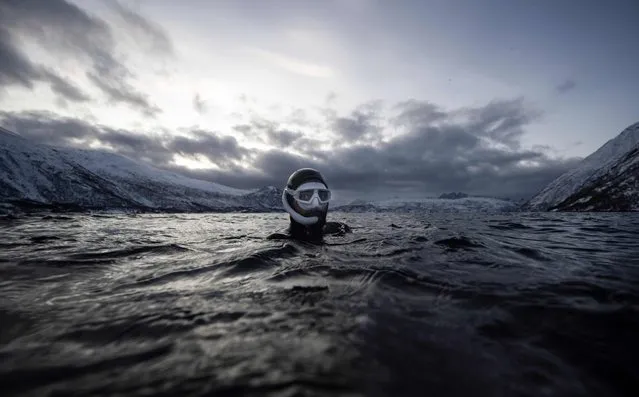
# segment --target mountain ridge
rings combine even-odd
[[[395,200],[367,201],[359,199],[355,200],[348,204],[337,206],[331,209],[334,211],[351,212],[355,213],[368,212],[439,212],[512,212],[519,210],[517,204],[511,201],[484,197],[474,197],[470,196],[453,199],[445,198],[426,198],[419,200]]]
[[[282,211],[281,199],[282,189],[271,185],[249,190],[238,189],[207,181],[191,178],[171,171],[163,170],[110,151],[51,146],[34,142],[0,126],[0,211],[9,207],[28,210],[49,209],[59,211],[82,211],[191,212],[223,212]],[[332,210],[349,212],[426,211],[435,212],[545,210],[561,211],[590,210],[639,210],[638,190],[639,154],[639,123],[634,123],[583,160],[581,164],[553,181],[538,194],[523,205],[502,199],[470,196],[454,192],[416,200],[398,199],[373,202],[357,200],[348,204],[333,205]]]
[[[606,174],[619,159],[639,144],[639,121],[627,127],[615,137],[609,140],[597,150],[582,160],[578,166],[561,175],[550,183],[543,189],[524,204],[522,208],[526,210],[547,210],[565,200],[590,183]]]
[[[606,173],[598,177],[558,204],[550,208],[551,211],[639,211],[639,143],[636,146],[616,161],[612,163]]]
[[[277,189],[269,190],[271,198],[264,192],[257,194],[258,190],[242,190],[206,181],[189,178],[173,172],[165,171],[112,152],[51,146],[36,143],[1,127],[0,132],[0,200],[19,208],[64,208],[90,210],[181,211],[276,210],[274,197],[278,195]]]

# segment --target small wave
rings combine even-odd
[[[337,246],[350,245],[368,241],[366,238],[359,238],[350,241],[342,242],[344,243],[330,242],[325,242],[324,245],[331,246]]]
[[[330,290],[329,286],[323,285],[295,285],[290,288],[285,289],[281,292],[282,298],[290,303],[294,303],[298,305],[309,306],[315,306],[319,303],[328,299]]]
[[[434,243],[438,245],[444,246],[452,250],[463,249],[461,250],[476,248],[481,248],[486,247],[482,244],[474,241],[466,237],[455,237],[439,240]]]
[[[544,234],[561,234],[565,233],[565,229],[561,226],[550,225],[548,226],[544,226],[536,229],[536,232]]]
[[[502,223],[494,224],[489,224],[488,227],[491,228],[501,230],[523,230],[532,229],[531,227],[524,225],[520,223],[512,222],[500,222]]]
[[[303,396],[310,395],[358,395],[353,393],[353,388],[346,383],[334,378],[328,379],[323,379],[316,377],[300,376],[293,379],[276,382],[262,382],[258,384],[252,384],[248,383],[240,384],[236,384],[216,387],[213,391],[215,395],[228,396],[261,395]]]
[[[383,258],[401,256],[405,254],[421,250],[421,247],[411,247],[401,248],[397,248],[385,249],[379,250],[375,250],[378,252],[362,254],[361,253],[360,257],[377,258]]]
[[[70,258],[79,259],[113,259],[145,254],[170,254],[180,252],[190,251],[190,249],[177,244],[165,244],[161,245],[149,245],[135,246],[123,249],[92,252],[83,252],[69,255]]]
[[[307,264],[301,267],[279,269],[273,274],[266,278],[267,281],[280,282],[304,278],[323,277],[328,277],[331,270],[335,270],[330,265]]]
[[[213,273],[218,275],[222,278],[231,276],[235,276],[267,269],[277,266],[277,259],[285,258],[298,252],[298,250],[293,244],[286,244],[281,247],[261,250],[244,257],[228,256],[222,260],[202,266],[172,271],[162,274],[140,279],[130,284],[123,285],[117,288],[129,288],[133,286],[141,287],[141,286],[167,283],[182,278],[187,278],[206,273]]]
[[[223,273],[229,276],[242,274],[260,270],[272,268],[278,265],[278,259],[282,259],[294,255],[300,251],[292,244],[285,244],[280,247],[261,250],[253,253],[246,257],[224,262],[218,264],[219,267],[225,267],[228,269]]]
[[[613,232],[618,231],[618,230],[607,225],[603,225],[599,226],[582,226],[578,229],[585,232],[600,233],[609,233]],[[623,233],[625,231],[619,231]]]
[[[27,259],[18,262],[20,266],[39,268],[45,268],[49,267],[54,268],[64,268],[71,267],[75,269],[85,268],[92,269],[96,269],[96,265],[107,265],[114,264],[117,262],[115,258],[101,258],[96,258],[79,259],[67,258]]]
[[[69,353],[61,353],[57,363],[43,364],[39,363],[23,367],[12,367],[8,370],[0,369],[0,386],[5,393],[19,393],[43,385],[62,380],[68,380],[103,371],[111,371],[115,368],[125,367],[159,358],[170,353],[173,348],[172,344],[163,343],[144,348],[133,347],[114,353],[109,357],[91,358],[94,355],[79,354],[75,357],[68,357]],[[34,355],[32,356],[51,355],[52,351],[29,351],[35,349],[29,349],[23,352],[24,356]],[[13,351],[14,357],[20,353]],[[68,356],[67,361],[62,357]]]
[[[513,251],[532,259],[546,262],[552,260],[546,256],[540,251],[536,249],[532,248],[524,247],[518,247],[513,249]]]
[[[243,239],[247,237],[247,235],[240,235],[236,236],[231,236],[223,237],[222,240],[234,240]]]
[[[18,247],[25,246],[29,245],[29,243],[17,242],[7,242],[9,243],[0,242],[0,248],[7,249],[14,248]]]
[[[66,221],[73,220],[74,218],[66,216],[56,215],[57,216],[50,215],[46,215],[41,218],[43,220],[62,221]]]
[[[248,314],[246,311],[221,311],[212,313],[204,311],[194,311],[186,309],[161,312],[155,312],[148,314],[143,313],[121,317],[105,316],[103,320],[93,321],[72,326],[63,333],[60,338],[76,342],[107,344],[122,340],[154,340],[189,331],[199,326],[222,323],[230,323],[238,320]],[[258,318],[260,313],[250,313],[251,318]]]
[[[196,393],[223,395],[422,395],[433,390],[436,395],[579,395],[626,396],[637,387],[636,361],[639,300],[636,257],[637,218],[596,216],[587,221],[575,215],[499,215],[429,214],[419,218],[394,214],[355,215],[343,213],[344,221],[359,225],[351,236],[326,238],[321,245],[289,240],[265,240],[265,231],[281,230],[287,220],[280,215],[214,215],[115,217],[95,219],[77,214],[70,223],[36,217],[4,225],[0,248],[0,324],[9,324],[0,331],[0,390],[9,395],[190,395]]]
[[[46,243],[51,241],[60,240],[60,237],[56,236],[46,235],[40,235],[38,236],[34,236],[30,237],[30,239],[31,243],[35,244],[39,244]]]

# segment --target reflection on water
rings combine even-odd
[[[4,395],[144,395],[303,396],[307,395],[434,396],[469,395],[496,396],[635,396],[639,388],[637,332],[639,328],[639,215],[615,214],[402,215],[396,214],[333,214],[332,218],[353,226],[353,233],[340,237],[328,237],[322,245],[264,238],[287,226],[281,214],[135,215],[52,215],[0,221],[0,387]]]

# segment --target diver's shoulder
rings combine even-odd
[[[291,237],[291,235],[287,233],[272,233],[265,238],[268,240],[283,240],[290,239]]]
[[[352,229],[345,223],[341,222],[330,221],[332,222],[326,222],[323,229],[325,235],[326,234],[340,234],[351,233]]]

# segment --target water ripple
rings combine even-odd
[[[0,367],[0,387],[4,395],[135,395],[372,396],[471,395],[494,396],[634,396],[639,389],[639,372],[634,364],[639,345],[636,336],[639,331],[639,218],[633,214],[495,214],[331,214],[352,226],[353,234],[325,238],[324,243],[314,244],[265,238],[287,226],[282,214],[120,215],[50,215],[0,220]]]

